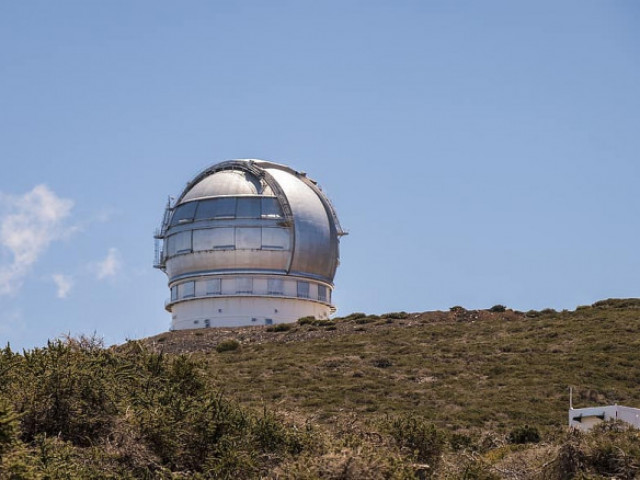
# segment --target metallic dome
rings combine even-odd
[[[199,298],[216,299],[250,295],[262,297],[276,296],[281,299],[289,296],[326,305],[331,311],[335,310],[330,302],[330,293],[339,259],[339,236],[346,234],[341,228],[333,206],[315,182],[302,173],[280,164],[259,160],[230,160],[208,167],[189,182],[174,204],[168,204],[161,227],[155,236],[163,245],[156,248],[156,266],[167,274],[172,293],[167,309],[173,312],[174,305]],[[253,278],[264,279],[264,285],[274,285],[286,278],[298,283],[298,294],[286,294],[283,287],[250,288],[229,288],[216,287],[215,294],[208,295],[209,286],[198,295],[199,282],[211,281],[228,282],[234,276],[238,282]],[[203,307],[186,316],[207,316],[207,308]],[[195,282],[193,287],[183,287],[188,296],[181,295],[177,288],[187,282]],[[224,318],[216,318],[212,323],[221,325],[227,323]],[[315,299],[308,296],[307,290],[315,292]],[[283,317],[274,322],[296,320]],[[184,319],[174,318],[174,328],[177,321],[184,323]],[[300,282],[306,285],[300,293]],[[237,319],[230,324],[243,323]]]

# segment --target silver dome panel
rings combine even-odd
[[[194,280],[232,278],[239,276],[262,278],[267,274],[273,283],[279,278],[298,286],[298,291],[293,293],[296,298],[324,302],[330,307],[330,292],[339,260],[339,236],[344,235],[333,206],[315,182],[302,173],[280,164],[258,160],[230,160],[206,168],[189,182],[175,203],[168,205],[161,228],[156,234],[157,241],[162,241],[162,248],[157,247],[155,266],[166,272],[173,293],[178,285],[190,285]],[[315,300],[299,289],[309,286],[308,281],[313,285]],[[263,295],[258,290],[251,295]]]

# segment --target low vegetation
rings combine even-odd
[[[142,478],[147,479],[269,478],[278,479],[412,479],[416,478],[517,479],[636,478],[640,473],[640,434],[620,424],[604,424],[588,434],[567,431],[568,386],[573,386],[575,407],[615,403],[640,407],[637,380],[640,376],[640,299],[609,299],[571,311],[540,310],[521,313],[500,305],[484,310],[468,310],[458,305],[445,312],[412,313],[394,312],[378,316],[358,313],[329,321],[306,318],[285,327],[278,326],[172,332],[106,349],[94,338],[67,339],[18,354],[7,347],[0,351],[0,479]]]

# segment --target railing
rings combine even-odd
[[[164,252],[161,247],[161,240],[156,237],[154,247],[154,265],[153,263],[154,268],[164,269],[165,265]]]

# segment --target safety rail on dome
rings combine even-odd
[[[154,263],[152,267],[164,270],[165,266],[166,268],[164,251],[161,246],[161,239],[157,237],[155,238],[154,253]]]
[[[173,198],[169,195],[160,228],[156,229],[154,233],[154,268],[164,270],[166,266],[165,261],[165,253],[161,246],[161,243],[164,239],[169,226],[169,224],[173,207],[172,204]]]

